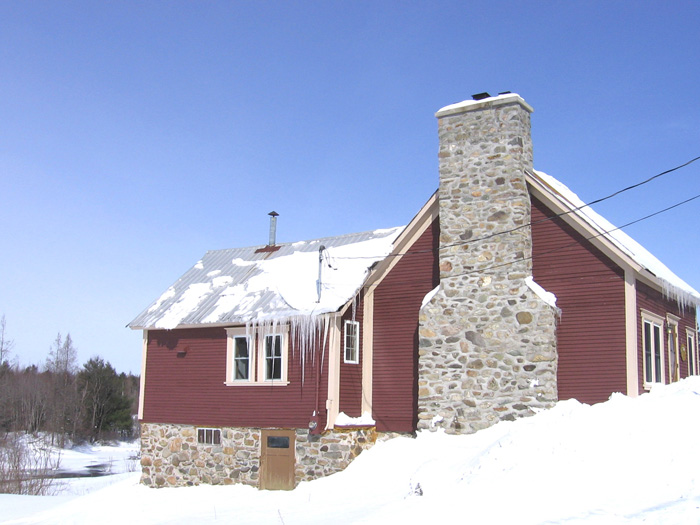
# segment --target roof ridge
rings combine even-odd
[[[381,232],[387,232],[387,235],[400,228],[405,228],[405,225],[386,228],[381,228],[372,230],[368,230],[328,236],[311,239],[306,239],[288,242],[276,243],[275,246],[285,247],[297,244],[318,242],[333,239],[341,239],[347,237],[365,235]],[[261,245],[245,246],[215,249],[210,249],[205,252],[205,255],[212,252],[220,252],[232,250],[250,250],[263,248],[268,246],[266,243]]]

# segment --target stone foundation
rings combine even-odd
[[[203,444],[197,442],[197,426],[151,423],[141,423],[142,483],[152,487],[170,487],[209,484],[215,485],[240,483],[258,487],[260,465],[260,444],[261,428],[221,427],[221,443],[217,445]],[[296,464],[295,473],[296,483],[308,481],[333,474],[346,468],[354,458],[377,442],[394,435],[379,433],[373,428],[337,429],[316,435],[305,429],[296,429]]]

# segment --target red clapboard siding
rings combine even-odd
[[[377,421],[377,430],[408,432],[414,431],[417,425],[417,381],[418,319],[419,309],[424,296],[439,283],[437,255],[437,246],[439,234],[439,223],[437,218],[396,265],[375,290],[374,299],[374,325],[373,344],[374,348],[373,377],[373,418]]]
[[[358,321],[362,327],[364,302],[362,298],[356,302],[353,315],[353,307],[351,306],[342,318],[341,325],[340,374],[340,391],[339,410],[352,417],[357,417],[361,416],[362,404],[362,362],[363,358],[362,345],[362,332],[359,333],[359,363],[355,364],[345,363],[344,360],[345,338],[345,321]]]
[[[638,281],[637,285],[637,296],[638,318],[637,322],[638,376],[639,392],[644,392],[643,385],[643,325],[639,311],[645,309],[665,319],[667,314],[671,314],[681,318],[678,322],[678,345],[686,345],[688,330],[693,330],[696,325],[695,309],[691,307],[682,310],[676,302],[663,297],[662,293]],[[668,336],[665,331],[663,344],[664,352],[665,382],[669,383],[671,378],[669,373],[670,369],[668,346],[667,347]],[[688,361],[681,358],[680,365],[681,378],[688,377]],[[664,322],[664,330],[668,327]]]
[[[146,379],[143,420],[147,422],[176,423],[210,426],[293,427],[302,428],[307,426],[314,410],[315,402],[316,375],[313,361],[307,358],[304,382],[302,385],[300,352],[289,349],[288,386],[224,386],[226,361],[226,331],[222,328],[203,328],[165,331],[149,331],[146,368]],[[320,385],[321,425],[325,425],[325,399],[328,386]],[[187,355],[178,358],[178,352],[185,350]],[[328,368],[326,357],[323,369]]]
[[[537,222],[554,215],[546,206],[532,197],[533,276],[536,282],[557,296],[557,305],[563,312],[557,328],[558,370],[558,386],[559,400],[574,398],[586,403],[595,403],[607,400],[612,392],[626,392],[626,366],[624,280],[624,272],[588,241],[560,219]]]

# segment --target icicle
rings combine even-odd
[[[330,322],[330,316],[326,315],[324,318],[324,327],[322,347],[322,353],[320,366],[323,367],[325,359],[325,355],[326,343],[327,341]]]
[[[666,280],[662,280],[663,288],[663,297],[678,302],[681,312],[685,312],[686,308],[700,307],[700,300],[698,297],[683,289],[673,285]]]
[[[326,314],[319,315],[301,315],[276,318],[261,319],[255,318],[246,322],[246,336],[257,345],[267,336],[279,333],[281,326],[288,326],[288,343],[291,347],[290,360],[297,360],[302,368],[301,374],[302,386],[305,382],[305,371],[307,363],[316,366],[323,366],[325,362],[325,353],[330,325],[330,315]],[[356,312],[356,304],[354,300],[353,305],[353,320]]]

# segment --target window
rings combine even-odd
[[[220,429],[208,428],[197,428],[197,438],[199,444],[212,444],[219,445],[221,442],[221,433]]]
[[[246,333],[246,327],[237,327],[235,328],[227,328],[227,368],[225,385],[252,386],[266,384],[287,385],[287,366],[288,326],[271,333]]]
[[[243,384],[248,383],[254,380],[253,374],[255,354],[251,351],[253,347],[251,339],[243,326],[238,328],[228,328],[227,333],[228,337],[227,342],[227,364],[226,381]]]
[[[289,437],[285,436],[267,436],[267,448],[289,448],[290,441]]]
[[[248,338],[244,336],[236,336],[233,338],[234,354],[234,380],[250,380],[250,366],[251,362],[250,360]]]
[[[698,348],[696,345],[696,333],[692,330],[686,328],[687,344],[688,374],[689,375],[700,375],[700,372],[698,360]]]
[[[663,347],[663,339],[662,335],[663,325],[663,319],[650,313],[643,311],[642,315],[643,325],[643,355],[644,383],[647,388],[654,383],[664,383]]]
[[[359,322],[353,321],[345,321],[345,333],[344,356],[344,362],[356,364],[359,363]]]
[[[266,381],[282,379],[282,365],[283,361],[282,354],[282,336],[278,334],[266,335],[264,344],[265,366],[265,370],[264,377]]]
[[[667,344],[668,352],[669,378],[671,382],[678,381],[680,380],[680,358],[678,340],[678,324],[679,318],[670,314],[667,314]]]

